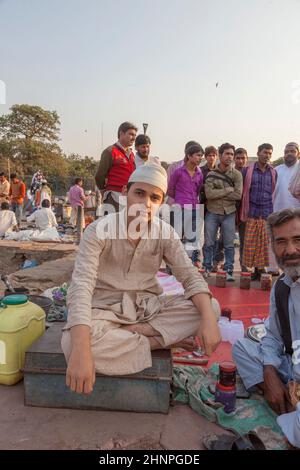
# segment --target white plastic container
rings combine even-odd
[[[242,321],[238,320],[232,320],[230,326],[230,335],[229,340],[232,345],[238,340],[244,338],[244,325]]]

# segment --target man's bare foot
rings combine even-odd
[[[171,345],[171,348],[180,348],[184,349],[188,351],[194,351],[198,349],[198,346],[195,340],[191,338],[187,338],[173,345]]]

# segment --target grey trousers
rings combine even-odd
[[[264,363],[263,362],[263,356],[260,343],[256,343],[248,338],[243,338],[242,340],[238,340],[234,345],[232,351],[233,358],[236,364],[238,372],[242,379],[247,390],[264,381],[263,372]],[[282,361],[280,366],[277,370],[282,381],[286,383],[293,378],[291,356],[287,355],[282,355]]]

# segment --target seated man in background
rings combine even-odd
[[[34,222],[37,229],[41,231],[49,228],[56,227],[57,223],[56,218],[51,208],[50,207],[50,201],[46,199],[45,198],[42,202],[42,207],[34,212],[28,217],[27,218],[27,222],[29,223]]]
[[[90,224],[84,233],[77,256],[67,299],[68,321],[63,333],[62,347],[68,363],[66,383],[76,393],[91,393],[95,379],[95,371],[106,375],[133,374],[152,366],[151,350],[169,348],[175,345],[193,350],[197,348],[196,342],[189,337],[198,335],[201,346],[209,356],[217,347],[221,339],[217,321],[219,306],[216,301],[212,302],[211,295],[206,282],[188,257],[177,234],[171,226],[156,216],[167,192],[167,175],[164,169],[155,163],[138,167],[131,175],[124,195],[127,195],[127,207],[120,212],[110,214]],[[169,297],[161,296],[163,291],[156,278],[163,259],[170,266],[174,275],[183,285],[186,294]]]
[[[264,392],[264,396],[273,410],[280,415],[292,411],[300,398],[300,271],[300,209],[287,209],[272,214],[267,218],[268,229],[277,263],[284,272],[274,285],[271,293],[270,316],[266,323],[266,335],[259,344],[245,338],[238,341],[233,348],[233,355],[239,373],[247,389],[257,386]]]
[[[14,230],[19,231],[18,226],[15,214],[13,211],[9,210],[9,203],[5,201],[1,203],[0,218],[0,237],[4,237],[6,233],[10,233]]]

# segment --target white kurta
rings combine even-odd
[[[57,223],[56,218],[53,212],[50,208],[46,208],[42,207],[44,208],[39,209],[34,212],[28,217],[27,218],[27,222],[35,222],[36,228],[42,231],[48,228],[56,227]]]
[[[88,325],[91,329],[91,345],[97,371],[108,375],[136,373],[152,365],[150,343],[146,337],[123,329],[122,325],[147,322],[161,335],[156,339],[165,347],[170,345],[196,333],[199,325],[200,315],[190,298],[197,293],[206,293],[211,295],[206,282],[191,262],[183,248],[180,240],[172,227],[157,218],[153,225],[156,230],[154,239],[142,239],[137,246],[130,242],[119,227],[125,224],[125,212],[111,214],[89,225],[85,232],[81,241],[67,298],[68,312],[68,322],[62,338],[62,348],[68,361],[71,350],[70,328],[76,325]],[[167,299],[161,295],[162,289],[156,278],[156,274],[160,267],[163,259],[170,266],[175,277],[182,283],[185,290],[185,296],[177,296]],[[103,229],[106,224],[107,232]],[[117,236],[113,236],[116,229]]]
[[[8,233],[12,231],[13,227],[17,225],[16,217],[14,212],[9,210],[0,210],[0,236],[4,236],[6,232],[7,233]]]
[[[278,176],[274,194],[274,203],[273,208],[274,212],[289,208],[300,208],[300,202],[295,198],[291,194],[288,188],[290,184],[291,179],[294,175],[298,168],[299,161],[294,165],[289,168],[286,164],[282,164],[276,167],[276,171]]]

